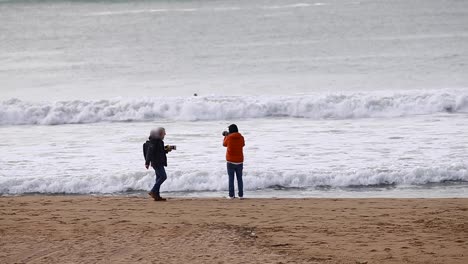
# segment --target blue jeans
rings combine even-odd
[[[162,184],[167,178],[167,177],[164,166],[156,166],[158,167],[153,167],[155,171],[156,175],[156,181],[151,191],[152,192],[158,195],[159,195],[160,191],[160,187]]]
[[[243,181],[242,177],[243,169],[243,164],[233,164],[228,162],[227,165],[227,171],[229,178],[229,197],[234,197],[234,175],[235,173],[237,177],[238,191],[238,195],[239,197],[243,197]]]

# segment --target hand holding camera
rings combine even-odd
[[[176,150],[176,146],[174,145],[166,145],[165,148],[166,151],[169,152],[173,150]]]
[[[227,135],[228,137],[229,132],[228,131],[224,131],[223,130],[222,135],[226,137]]]

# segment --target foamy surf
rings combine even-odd
[[[244,187],[251,191],[260,190],[279,186],[286,188],[328,187],[332,188],[343,187],[370,187],[392,185],[396,186],[403,185],[422,185],[431,183],[458,182],[468,182],[468,168],[466,164],[460,163],[447,166],[423,167],[417,167],[405,169],[388,169],[384,170],[376,168],[353,170],[343,172],[319,170],[299,171],[280,171],[249,168],[246,172],[244,178]],[[15,178],[0,176],[0,194],[4,195],[34,193],[89,194],[94,193],[119,193],[133,191],[142,191],[149,190],[154,183],[154,171],[121,174],[99,175],[50,176],[44,175],[29,177],[19,177]],[[224,191],[227,187],[227,180],[224,169],[218,168],[211,171],[204,171],[193,169],[185,171],[168,169],[169,178],[164,185],[164,190],[173,192]]]
[[[441,112],[460,113],[468,113],[468,90],[440,92],[436,91],[387,93],[360,93],[294,96],[261,96],[227,97],[210,96],[206,97],[174,97],[170,98],[118,99],[91,101],[76,100],[72,101],[43,102],[41,103],[24,101],[16,99],[7,100],[0,103],[0,125],[54,125],[83,123],[176,120],[194,121],[201,120],[227,120],[253,118],[284,117],[316,119],[348,119],[378,117],[395,117],[437,113]]]

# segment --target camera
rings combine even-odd
[[[176,150],[176,146],[174,145],[167,145],[166,144],[165,149],[169,151],[170,150]]]
[[[226,136],[230,133],[227,131],[223,131],[222,134],[224,136]]]

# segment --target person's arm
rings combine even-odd
[[[223,142],[223,146],[226,147],[227,147],[228,141],[228,136],[225,136]]]
[[[148,144],[148,147],[146,153],[145,162],[145,166],[148,170],[149,167],[152,155],[152,153],[153,149],[151,144]]]
[[[167,154],[168,153],[172,150],[169,147],[169,145],[165,145],[164,140],[163,142],[161,139],[160,144],[158,147],[158,154],[163,155],[163,153]]]

